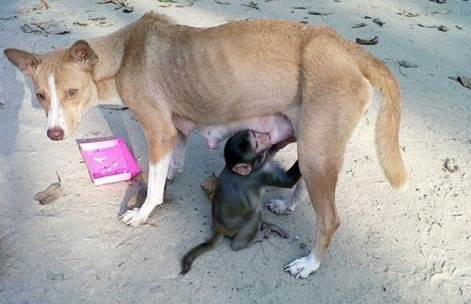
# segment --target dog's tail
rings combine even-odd
[[[401,155],[399,141],[399,134],[401,114],[401,96],[399,84],[391,71],[385,65],[385,64],[362,49],[360,57],[360,68],[363,74],[370,82],[372,86],[380,90],[384,98],[383,102],[380,107],[376,123],[375,138],[377,152],[380,164],[385,175],[392,186],[396,188],[402,188],[407,182],[407,173]]]
[[[207,241],[195,247],[188,252],[182,259],[182,269],[180,273],[181,274],[183,275],[187,273],[190,269],[194,260],[199,256],[206,252],[207,252],[213,249],[219,244],[223,237],[223,235],[217,232],[215,232],[213,236]]]

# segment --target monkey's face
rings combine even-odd
[[[235,133],[227,142],[224,151],[225,158],[227,167],[232,169],[232,171],[241,175],[248,175],[262,167],[267,159],[268,152],[272,145],[268,134],[261,133],[250,130],[243,130]]]
[[[272,146],[271,141],[269,134],[265,133],[262,133],[251,130],[249,130],[249,140],[253,150],[254,150],[256,154],[259,154],[264,151],[268,150]]]

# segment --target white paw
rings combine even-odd
[[[271,199],[273,200],[269,200],[266,206],[272,212],[278,215],[288,214],[292,212],[294,210],[290,208],[290,204],[287,200],[279,199]]]
[[[135,208],[132,210],[127,210],[124,214],[120,216],[120,220],[127,225],[133,226],[134,227],[145,224],[147,220],[148,216],[149,215],[144,215],[140,214],[140,210],[139,208]]]
[[[310,255],[295,260],[289,264],[284,267],[284,270],[288,272],[297,278],[301,278],[303,279],[307,278],[310,274],[316,271],[320,266],[320,262],[316,260],[316,259],[313,254],[308,254]]]

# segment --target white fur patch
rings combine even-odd
[[[284,270],[288,272],[295,277],[304,279],[308,277],[312,273],[316,271],[320,266],[320,262],[311,252],[309,255],[295,260],[289,264],[285,266]]]
[[[168,151],[170,152],[161,159],[157,164],[149,164],[148,180],[147,197],[141,208],[135,208],[135,209],[126,211],[120,218],[121,221],[130,226],[136,226],[145,224],[149,216],[155,207],[163,203],[164,191],[165,184],[171,158],[172,151]]]
[[[48,77],[48,83],[50,98],[50,104],[48,114],[48,121],[47,128],[48,130],[54,128],[60,128],[64,131],[64,135],[67,134],[67,127],[65,122],[65,118],[62,106],[58,97],[58,96],[55,84],[55,78],[52,72]]]

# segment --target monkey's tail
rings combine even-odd
[[[182,259],[182,269],[180,273],[181,274],[183,275],[187,273],[190,269],[194,260],[198,257],[204,253],[209,251],[213,249],[219,244],[223,237],[223,235],[217,232],[215,232],[213,236],[207,241],[195,247],[188,252]]]
[[[359,56],[360,69],[373,86],[379,89],[383,95],[384,99],[379,111],[376,123],[375,138],[378,158],[383,171],[386,177],[393,187],[400,188],[406,184],[407,180],[407,173],[400,153],[399,136],[401,113],[401,97],[399,85],[396,79],[390,70],[386,67],[384,63],[374,57],[361,49]]]

